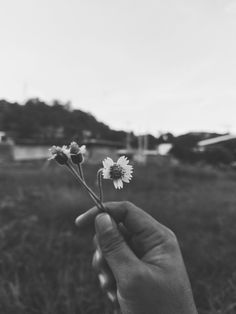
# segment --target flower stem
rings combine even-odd
[[[76,165],[78,166],[79,175],[78,172],[77,171],[73,166],[73,165],[74,164],[70,165],[77,173],[85,184],[86,184],[86,182],[84,176],[82,167],[81,163]],[[90,196],[94,201],[97,205],[97,200],[89,191]]]
[[[95,203],[98,208],[102,211],[106,211],[104,206],[98,197],[92,190],[82,179],[71,165],[68,162],[65,164],[74,177],[78,180],[89,193],[91,197]]]
[[[78,166],[79,172],[81,179],[85,182],[83,171],[81,163],[79,163]]]
[[[100,201],[103,202],[103,195],[102,180],[102,170],[104,169],[99,169],[97,173],[97,180],[99,188],[99,193]]]

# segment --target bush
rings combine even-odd
[[[203,159],[207,162],[215,165],[220,164],[230,164],[233,160],[234,162],[234,156],[230,150],[222,146],[217,146],[208,148],[207,149],[203,154]]]

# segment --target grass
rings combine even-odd
[[[40,164],[20,165],[0,167],[0,313],[61,314],[108,314],[112,313],[109,303],[99,288],[97,279],[91,268],[92,249],[92,234],[81,235],[73,223],[76,216],[94,205],[65,169],[56,165],[44,166]],[[131,184],[121,191],[115,192],[110,181],[105,183],[105,195],[108,200],[130,200],[145,210],[174,231],[179,239],[187,269],[189,273],[199,314],[230,314],[236,312],[236,272],[235,268],[236,256],[236,230],[235,226],[236,216],[236,174],[231,172],[193,166],[158,167],[153,164],[146,167],[135,167],[135,177]],[[85,172],[91,185],[95,186],[96,166],[87,166]]]

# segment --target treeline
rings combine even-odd
[[[4,130],[13,138],[16,143],[35,143],[50,144],[54,143],[59,144],[74,140],[81,141],[85,138],[93,138],[123,142],[126,140],[126,132],[122,131],[114,131],[105,124],[96,120],[95,117],[88,113],[77,109],[72,109],[69,103],[64,104],[57,101],[55,101],[50,105],[38,99],[30,99],[23,105],[16,103],[11,103],[5,100],[0,100],[0,130]]]
[[[169,133],[162,134],[157,138],[149,134],[142,138],[138,137],[133,133],[128,134],[124,131],[119,131],[113,130],[105,124],[97,120],[93,115],[78,109],[73,109],[69,103],[63,103],[56,101],[49,105],[37,98],[35,99],[29,99],[23,106],[16,102],[12,103],[5,100],[0,100],[0,131],[6,131],[8,135],[18,144],[51,144],[61,145],[75,140],[81,143],[89,139],[98,139],[116,142],[123,143],[124,147],[127,145],[132,148],[136,148],[141,145],[148,149],[156,149],[157,145],[163,143],[172,143],[172,147],[170,154],[182,161],[190,163],[203,162],[214,164],[222,163],[227,164],[236,159],[236,141],[227,142],[214,147],[210,147],[203,152],[200,152],[195,149],[198,142],[204,139],[215,137],[221,135],[216,133],[197,132],[189,133],[176,137]]]
[[[225,134],[200,132],[198,133],[188,133],[177,137],[173,139],[173,146],[171,150],[171,154],[181,161],[189,163],[206,163],[214,165],[226,165],[230,164],[236,160],[236,139],[231,139],[233,140],[223,142],[213,145],[207,147],[202,151],[197,149],[197,145],[199,141],[206,139],[214,138]]]
[[[62,103],[56,100],[50,105],[37,98],[33,99],[29,99],[23,106],[18,103],[12,103],[5,100],[0,100],[0,130],[4,131],[18,144],[55,144],[60,145],[74,140],[80,142],[90,139],[99,139],[122,143],[126,145],[128,140],[130,146],[134,148],[138,146],[138,139],[133,132],[128,137],[126,132],[113,130],[105,124],[97,120],[93,115],[78,109],[73,109],[69,103]],[[155,149],[158,140],[153,136],[149,134],[148,137],[148,149]]]

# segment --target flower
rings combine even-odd
[[[83,162],[83,155],[85,154],[86,150],[85,144],[80,147],[76,142],[72,142],[70,145],[69,150],[71,159],[74,164],[79,164]]]
[[[50,154],[51,152],[51,157],[49,157],[49,160],[55,159],[58,163],[62,165],[67,163],[69,156],[69,151],[67,147],[65,146],[61,147],[53,145],[49,150]]]
[[[131,180],[132,176],[133,168],[131,165],[128,165],[129,161],[125,156],[121,156],[117,161],[116,164],[111,158],[107,157],[103,162],[103,164],[104,168],[102,169],[103,173],[103,178],[106,179],[112,179],[114,185],[116,189],[120,189],[123,188],[123,182],[127,183]]]

